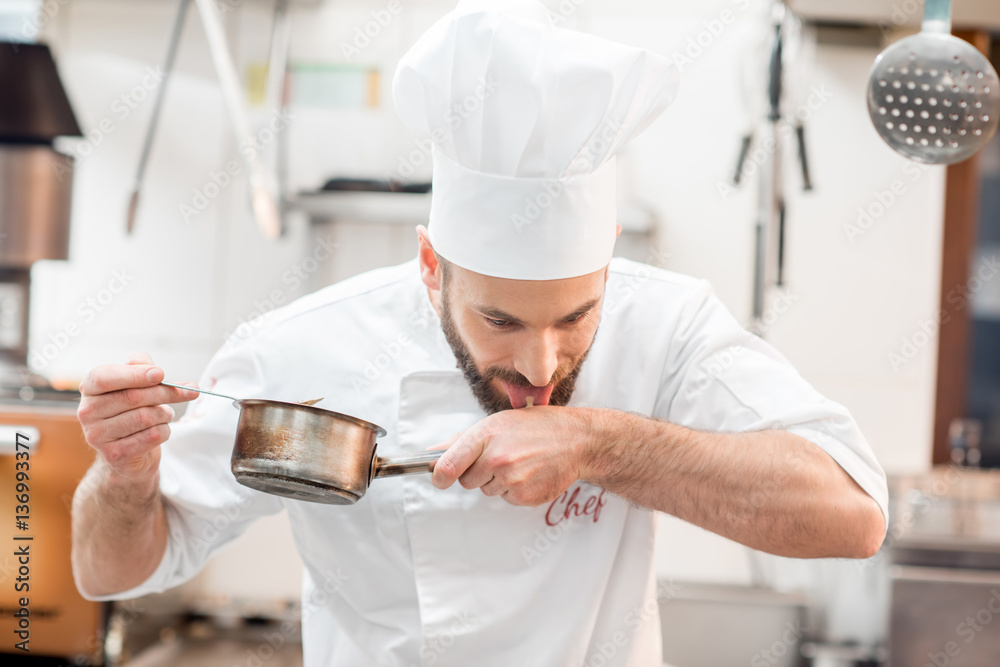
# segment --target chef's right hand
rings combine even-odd
[[[82,381],[79,388],[82,395],[77,414],[87,441],[112,471],[127,479],[137,481],[149,479],[157,472],[160,460],[160,445],[168,439],[170,433],[169,424],[175,416],[173,408],[166,404],[192,400],[198,396],[197,392],[179,389],[159,384],[164,378],[164,370],[153,365],[152,359],[145,353],[136,353],[129,358],[126,365],[108,365],[95,368]]]

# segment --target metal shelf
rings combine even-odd
[[[344,220],[377,224],[392,224],[411,225],[426,224],[429,216],[431,199],[430,194],[340,191],[312,191],[299,193],[285,201],[288,205],[309,215],[312,222],[317,223]],[[632,206],[618,208],[618,220],[623,228],[623,233],[640,234],[651,234],[655,227],[655,218],[648,209]]]

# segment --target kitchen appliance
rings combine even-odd
[[[1000,611],[1000,545],[969,541],[907,540],[894,546],[892,577],[892,620],[890,630],[890,667],[908,667],[930,663],[961,667],[977,667],[996,664],[1000,655],[1000,635],[993,626]]]
[[[810,637],[814,620],[810,618],[809,604],[804,595],[754,587],[661,580],[657,588],[664,663],[681,667],[704,667],[739,666],[797,667],[801,666],[800,645]]]
[[[53,149],[52,142],[57,136],[83,136],[61,84],[49,47],[44,45],[0,42],[0,152],[0,387],[23,389],[26,394],[48,389],[50,382],[27,369],[30,275],[31,264],[40,259],[64,259],[68,257],[69,221],[74,159]]]
[[[355,504],[364,494],[371,482],[378,478],[431,472],[444,451],[435,451],[408,457],[386,458],[376,456],[376,439],[387,434],[382,427],[358,418],[307,404],[259,399],[238,399],[208,391],[165,382],[160,383],[233,400],[240,413],[231,462],[232,473],[240,484],[271,494],[319,503],[343,505]]]
[[[1000,617],[1000,471],[947,465],[938,467],[923,475],[893,479],[890,489],[890,517],[896,517],[892,532],[890,577],[891,587],[891,611],[888,629],[889,655],[887,667],[909,667],[927,664],[952,667],[979,667],[997,665],[1000,654],[1000,633],[995,629]]]
[[[76,416],[79,392],[55,389],[47,379],[28,369],[28,333],[31,265],[38,259],[67,259],[74,159],[53,149],[53,140],[60,136],[82,136],[47,45],[0,42],[0,192],[0,490],[0,515],[4,520],[0,538],[0,635],[6,638],[0,646],[0,664],[102,664],[105,605],[83,599],[74,584],[70,560],[71,504],[74,490],[93,460],[93,451],[87,446]],[[30,654],[14,650],[14,611],[22,606],[20,597],[28,598],[30,613]],[[29,591],[15,591],[13,576],[20,576],[20,562],[15,562],[14,545],[30,544]],[[28,504],[15,501],[16,472],[28,472]],[[27,437],[29,455],[26,467],[16,456],[17,433]],[[15,514],[27,515],[23,529],[15,523]]]
[[[922,30],[919,34],[902,39],[884,50],[877,58],[870,74],[868,86],[868,110],[876,131],[891,148],[909,159],[930,164],[950,164],[964,160],[982,149],[996,132],[1000,116],[1000,79],[987,58],[969,43],[951,35],[951,0],[926,0]]]

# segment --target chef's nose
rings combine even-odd
[[[558,344],[556,336],[552,333],[547,332],[535,337],[521,348],[515,358],[514,368],[523,375],[534,386],[542,387],[549,384],[558,366]]]

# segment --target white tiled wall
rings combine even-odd
[[[75,111],[88,131],[110,116],[115,130],[76,169],[71,261],[42,263],[35,268],[33,342],[36,347],[77,315],[77,303],[105,285],[114,269],[126,269],[135,279],[45,370],[54,375],[80,376],[95,364],[119,361],[131,350],[148,349],[176,380],[194,378],[225,335],[275,288],[290,300],[304,291],[281,278],[321,235],[339,244],[334,257],[312,276],[312,288],[375,263],[413,256],[412,230],[350,223],[309,229],[302,217],[293,217],[289,234],[277,243],[266,243],[252,225],[243,180],[238,179],[190,223],[182,220],[178,208],[237,152],[196,14],[189,15],[177,74],[171,81],[134,237],[124,236],[126,202],[151,104],[148,99],[122,120],[113,114],[114,99],[133,87],[162,57],[175,3],[150,0],[76,0],[47,25]],[[880,143],[867,120],[862,91],[875,48],[821,46],[809,82],[824,92],[807,128],[816,191],[799,193],[796,173],[788,179],[787,286],[795,305],[771,326],[768,337],[823,392],[850,408],[888,470],[898,472],[925,469],[930,458],[935,346],[931,343],[897,371],[888,358],[936,310],[940,269],[943,172],[933,168],[912,179],[905,162]],[[566,23],[673,57],[730,10],[735,18],[684,68],[681,98],[623,157],[623,191],[633,202],[650,206],[661,223],[659,251],[667,255],[667,268],[711,279],[723,301],[745,322],[750,312],[755,182],[723,199],[718,186],[730,177],[745,117],[739,78],[762,13],[760,1],[587,0]],[[289,132],[292,189],[316,187],[329,175],[383,176],[412,145],[413,138],[397,119],[389,99],[394,61],[452,2],[404,1],[404,9],[355,61],[381,69],[381,106],[375,109],[297,109]],[[661,541],[660,573],[685,579],[749,581],[750,572],[744,548],[665,517]],[[291,59],[298,62],[344,63],[341,47],[384,1],[356,0],[295,9]],[[264,61],[269,3],[246,0],[226,17],[240,63]],[[828,585],[836,565],[799,566],[765,561],[764,570],[785,584]],[[906,189],[854,243],[846,228],[897,179]],[[859,586],[864,579],[840,572]]]

